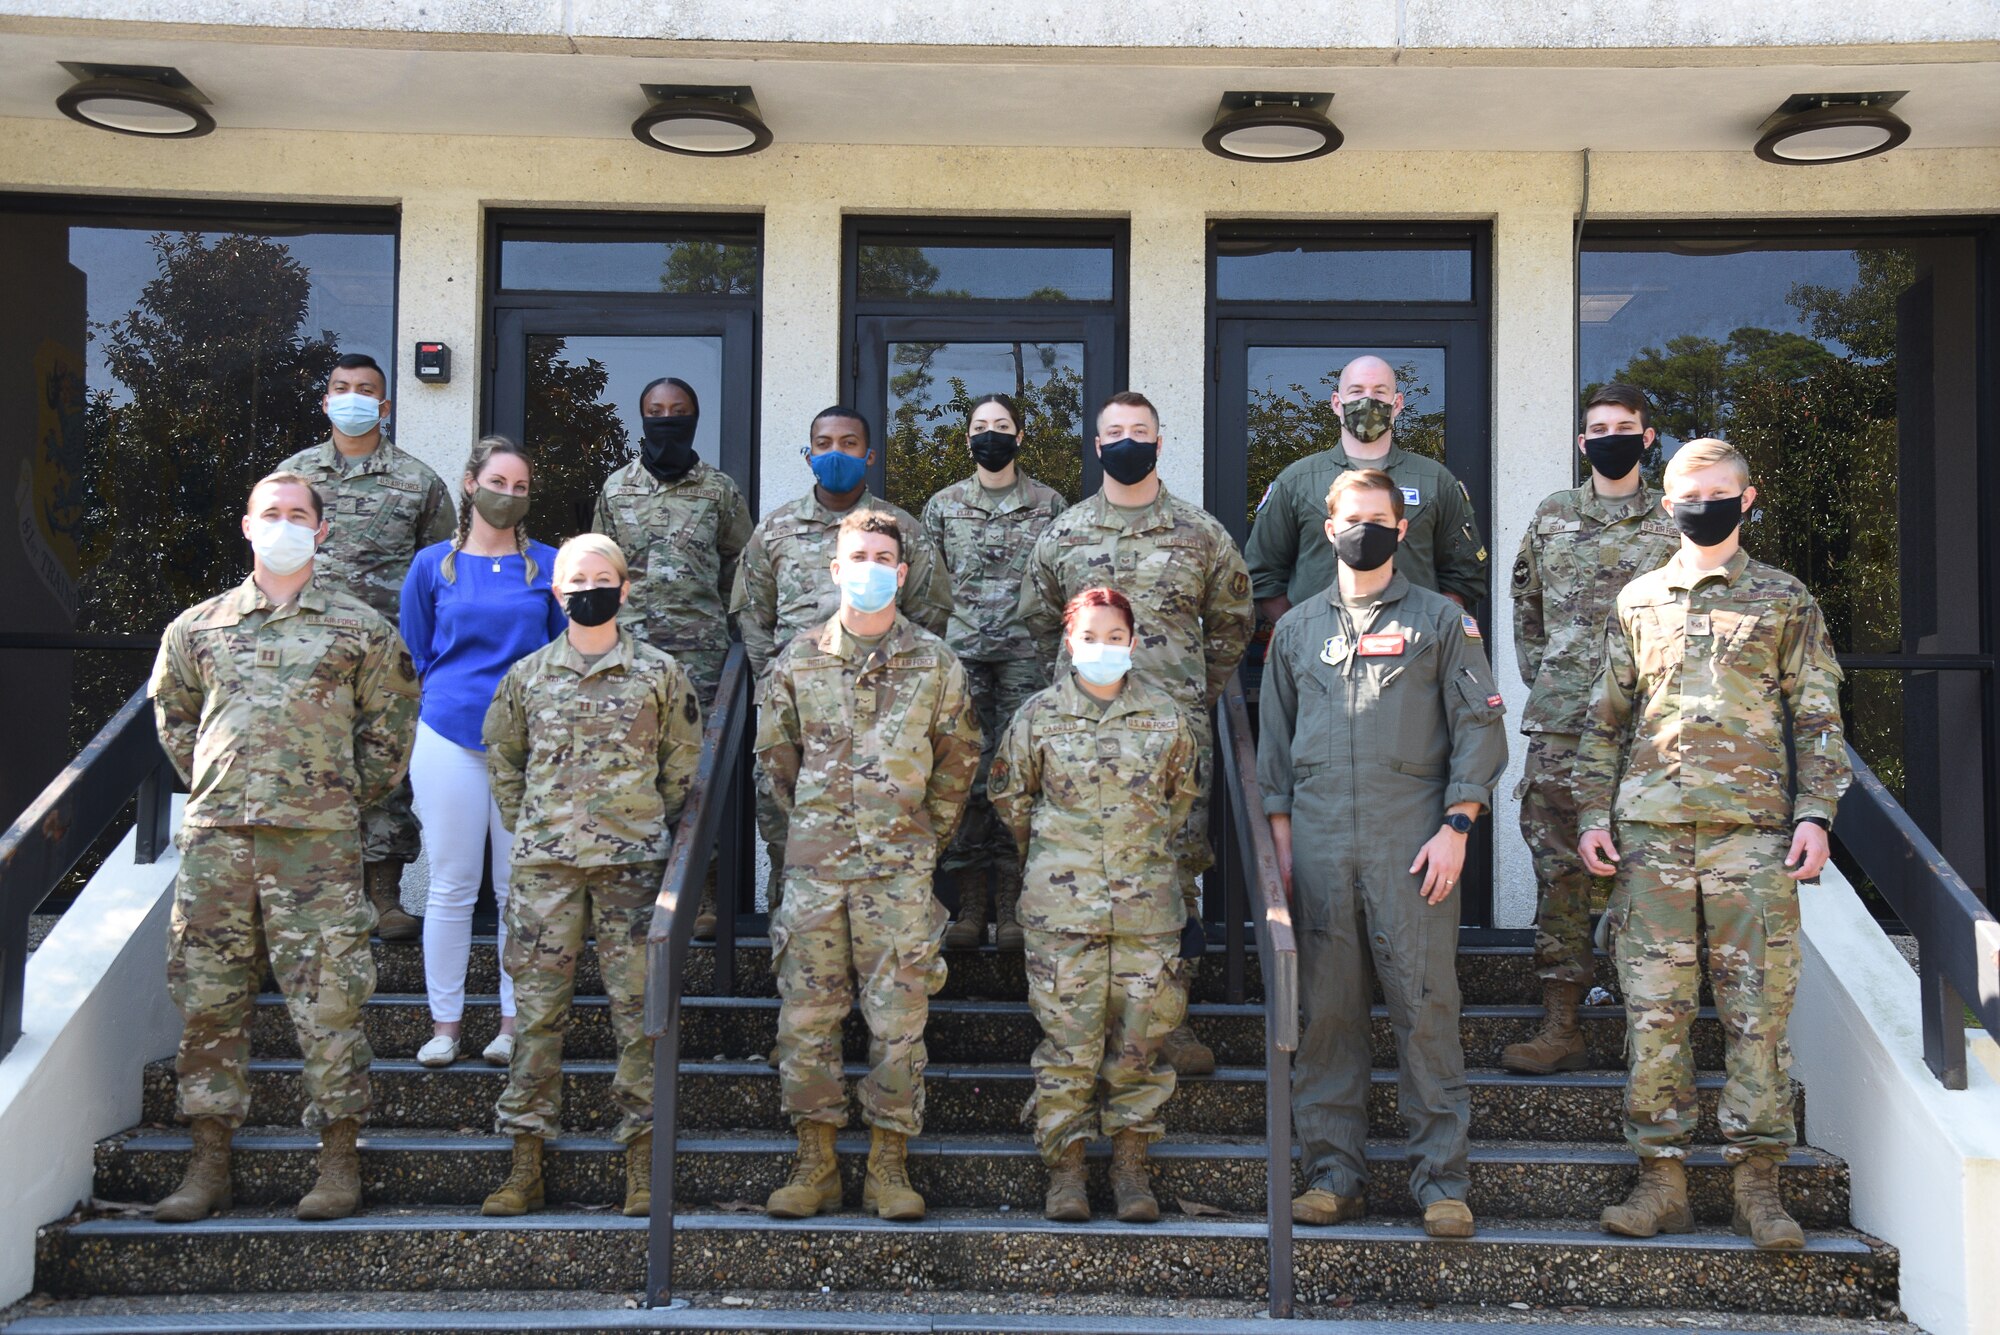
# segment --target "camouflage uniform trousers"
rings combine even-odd
[[[1573,735],[1530,733],[1523,776],[1515,795],[1520,801],[1520,830],[1531,854],[1538,889],[1535,965],[1539,980],[1589,985],[1594,977],[1590,916],[1594,892],[1607,883],[1587,872],[1577,853],[1579,813],[1572,781],[1577,758],[1578,738]]]
[[[1045,1161],[1054,1164],[1069,1144],[1130,1129],[1155,1140],[1165,1133],[1159,1112],[1176,1087],[1176,1072],[1161,1057],[1163,1038],[1184,1019],[1187,1004],[1178,933],[1135,935],[1029,931],[1025,932],[1029,1004],[1045,1035],[1032,1056],[1036,1084],[1032,1110],[1036,1144]]]
[[[417,859],[421,845],[421,826],[413,807],[413,790],[406,776],[385,798],[362,811],[361,818],[362,856],[365,863],[389,862],[405,866]]]
[[[343,1119],[365,1120],[371,1105],[369,1074],[373,1054],[361,1028],[361,1010],[374,991],[377,973],[368,940],[377,916],[364,896],[358,831],[184,826],[168,943],[167,977],[170,994],[185,1020],[176,1061],[179,1113],[183,1118],[216,1117],[241,1127],[252,1105],[247,1077],[252,1019],[267,960],[295,1027],[303,1059],[304,1127],[314,1130]]]
[[[645,1033],[646,939],[665,864],[661,860],[584,868],[547,864],[515,867],[507,910],[509,934],[504,965],[514,984],[517,1009],[516,1039],[506,1087],[496,1106],[496,1129],[501,1135],[533,1135],[548,1139],[560,1135],[562,1046],[571,1015],[576,965],[587,936],[594,938],[619,1053],[611,1093],[621,1115],[614,1139],[626,1145],[652,1128],[654,1051]]]
[[[1190,715],[1190,724],[1195,742],[1199,782],[1189,816],[1176,842],[1180,888],[1190,917],[1202,914],[1201,894],[1198,877],[1213,867],[1215,858],[1209,836],[1211,794],[1214,763],[1213,719],[1205,712]],[[1203,958],[1186,959],[1175,972],[1182,993],[1179,1008],[1184,1016]]]
[[[1630,1070],[1626,1095],[1626,1140],[1640,1157],[1685,1157],[1698,1113],[1690,1032],[1699,1004],[1702,939],[1706,937],[1708,973],[1725,1036],[1726,1081],[1718,1105],[1726,1159],[1786,1156],[1797,1141],[1786,1029],[1798,986],[1800,910],[1797,886],[1783,873],[1790,832],[1747,825],[1621,823],[1614,833],[1621,860],[1609,912],[1612,947],[1627,1008]]]
[[[1029,658],[997,661],[962,660],[984,739],[971,797],[957,833],[940,863],[941,870],[958,871],[985,867],[1018,869],[1019,857],[1011,835],[997,817],[987,798],[987,775],[1001,736],[1026,700],[1049,685],[1048,674],[1039,659]]]
[[[848,1111],[843,1079],[842,1026],[855,1001],[858,979],[860,1006],[870,1032],[869,1071],[856,1090],[866,1124],[912,1137],[922,1132],[927,1051],[924,1039],[930,999],[944,984],[948,972],[939,947],[948,915],[933,896],[929,871],[847,881],[822,880],[801,868],[787,868],[782,904],[770,927],[780,1006],[777,1042],[783,1110],[794,1124],[810,1120],[846,1126]]]

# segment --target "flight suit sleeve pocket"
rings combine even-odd
[[[1461,675],[1454,679],[1455,688],[1467,707],[1474,722],[1480,725],[1490,724],[1500,719],[1504,713],[1504,704],[1493,703],[1498,697],[1498,692],[1481,685],[1468,677]]]

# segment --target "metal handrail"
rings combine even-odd
[[[1835,836],[1917,940],[1924,1061],[1947,1090],[1967,1088],[1964,1009],[1966,998],[1988,1032],[2000,1036],[2000,924],[1850,745],[1846,750],[1855,779],[1839,804]]]
[[[1232,921],[1247,913],[1254,924],[1264,984],[1266,1031],[1267,1203],[1269,1312],[1273,1318],[1291,1318],[1294,1304],[1293,1242],[1290,1203],[1292,1180],[1290,1066],[1299,1041],[1297,953],[1289,900],[1282,882],[1276,850],[1256,774],[1256,752],[1241,677],[1233,674],[1216,709],[1219,757],[1232,837],[1226,842],[1235,855],[1222,860]]]
[[[710,858],[720,831],[740,816],[742,743],[751,705],[752,673],[740,642],[730,648],[704,732],[698,766],[662,878],[647,939],[646,1035],[653,1040],[653,1090],[652,1207],[650,1211],[647,1290],[649,1306],[664,1307],[672,1303],[680,1002],[686,964]],[[719,906],[733,927],[734,892],[739,880],[739,840],[724,841],[718,870]],[[719,972],[732,947],[733,929],[719,932],[716,955]]]
[[[134,693],[102,729],[0,836],[0,1059],[12,1050],[21,1032],[29,919],[137,794],[135,861],[153,864],[170,839],[171,797],[176,785],[174,772],[159,745],[151,702],[143,689]]]

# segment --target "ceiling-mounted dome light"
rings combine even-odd
[[[80,81],[56,98],[57,109],[80,123],[119,133],[158,139],[200,137],[215,130],[215,120],[205,109],[207,99],[178,71],[169,67],[117,66],[61,62]]]
[[[1793,95],[1761,125],[1754,152],[1763,161],[1786,165],[1814,165],[1852,161],[1884,153],[1900,145],[1910,136],[1910,126],[1887,108],[1904,96],[1903,92],[1888,92]]]
[[[1344,137],[1327,115],[1333,95],[1329,93],[1273,93],[1227,92],[1221,98],[1213,124],[1203,137],[1203,146],[1212,153],[1233,160],[1255,162],[1295,162],[1330,154],[1341,146]]]
[[[712,157],[747,155],[771,145],[774,135],[761,119],[750,87],[643,85],[652,105],[632,123],[632,132],[639,141],[655,149],[695,156]]]

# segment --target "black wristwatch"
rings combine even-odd
[[[1472,829],[1474,823],[1473,819],[1463,813],[1453,812],[1446,817],[1444,824],[1460,835],[1468,835]]]

